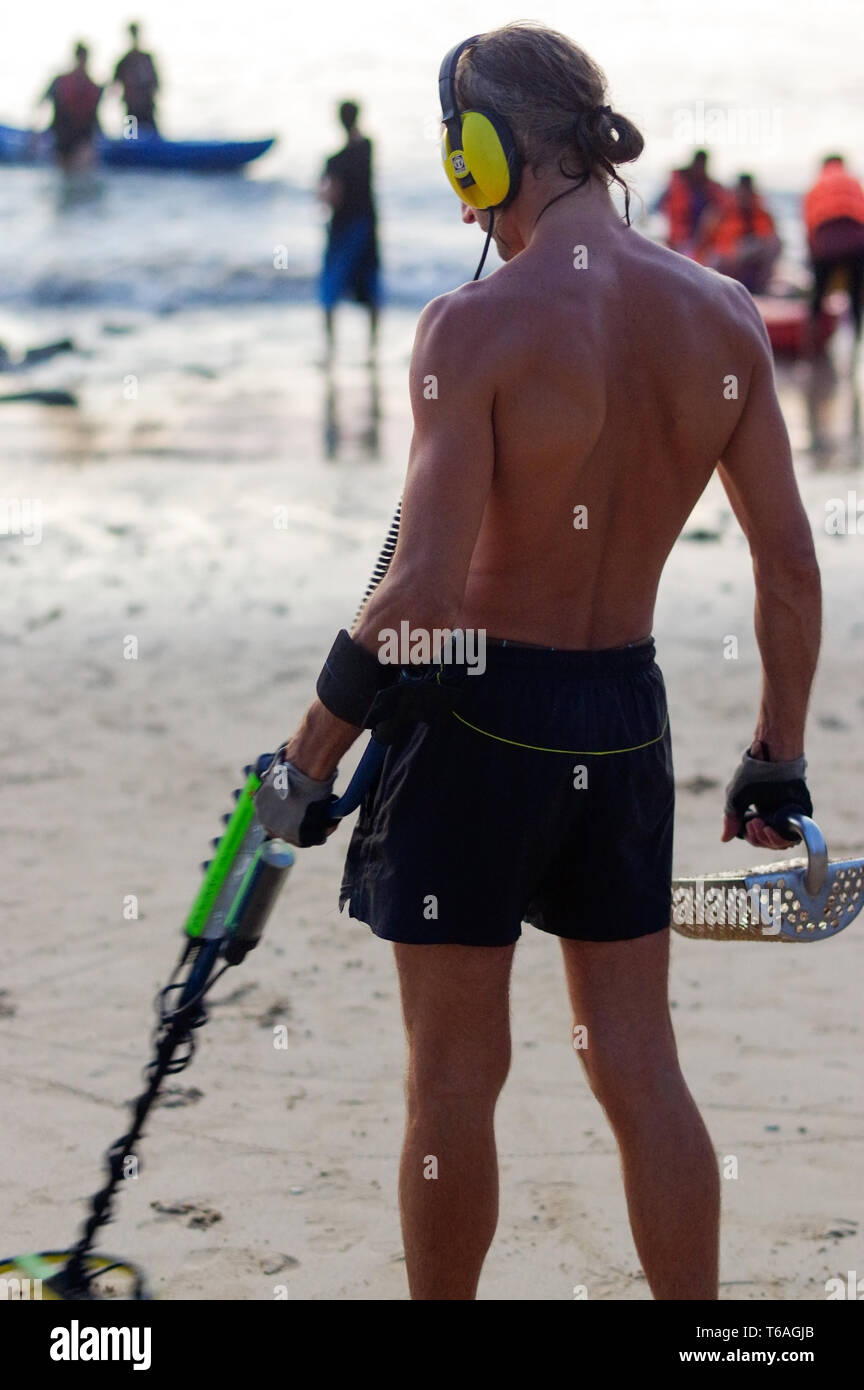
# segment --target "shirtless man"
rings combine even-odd
[[[498,1217],[493,1115],[509,1061],[509,979],[515,942],[524,920],[560,937],[575,1024],[588,1030],[580,1059],[619,1143],[633,1238],[655,1299],[716,1299],[719,1185],[713,1146],[679,1069],[667,995],[674,787],[665,693],[650,637],[656,591],[665,560],[716,466],[752,549],[764,684],[752,747],[730,786],[722,839],[743,828],[751,845],[788,845],[767,819],[785,803],[812,810],[803,777],[803,726],[819,641],[819,580],[810,530],[797,490],[764,327],[743,287],[643,238],[621,219],[607,191],[617,163],[637,157],[643,143],[634,126],[604,105],[605,79],[590,59],[565,37],[537,26],[518,24],[481,36],[450,56],[458,109],[491,109],[508,122],[523,165],[491,228],[504,267],[429,304],[420,318],[410,373],[414,426],[397,554],[352,634],[337,638],[311,709],[280,754],[289,764],[285,817],[271,816],[273,832],[292,835],[310,803],[328,795],[337,763],[364,724],[382,630],[478,629],[488,633],[486,673],[464,681],[456,710],[396,741],[353,833],[343,893],[355,915],[394,943],[408,1044],[407,1125],[399,1186],[408,1276],[413,1299],[472,1299]],[[489,230],[490,210],[464,206],[464,220]],[[437,1181],[423,1176],[428,1155],[437,1157]]]

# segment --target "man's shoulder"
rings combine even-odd
[[[344,164],[345,156],[345,146],[327,157],[325,166],[328,171],[336,171]]]
[[[705,293],[710,295],[710,301],[717,320],[744,345],[748,344],[754,348],[766,345],[768,341],[766,327],[751,292],[739,281],[704,267],[697,267],[706,273]]]
[[[364,138],[363,140],[349,141],[344,145],[329,158],[328,163],[334,167],[347,167],[361,162],[366,158],[369,142]]]
[[[482,282],[469,282],[428,302],[418,320],[412,360],[416,369],[445,373],[449,377],[477,383],[494,378],[496,362],[499,358],[502,335],[496,331],[496,310],[490,296],[482,290]]]
[[[488,336],[501,307],[500,296],[491,291],[488,282],[480,280],[468,282],[429,301],[424,308],[418,322],[418,338],[442,341],[451,340],[473,348],[479,340]]]
[[[670,249],[642,238],[642,247],[650,248],[645,254],[650,263],[652,285],[668,300],[670,313],[680,312],[690,317],[703,315],[706,323],[742,335],[743,339],[760,338],[765,334],[761,316],[750,292],[739,282]]]
[[[428,302],[418,322],[417,343],[448,348],[467,363],[480,351],[486,363],[511,355],[520,348],[530,323],[542,322],[549,312],[549,299],[534,276],[525,277],[518,256],[480,281],[471,281]],[[636,260],[629,268],[631,283],[628,289],[628,268],[623,266],[615,284],[620,294],[637,293],[640,285],[650,284],[654,311],[660,299],[664,317],[686,321],[706,341],[716,345],[718,340],[757,355],[766,351],[767,335],[759,310],[748,290],[741,283],[641,237]],[[520,323],[522,331],[514,336],[513,325]]]

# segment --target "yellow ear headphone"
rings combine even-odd
[[[503,208],[517,196],[523,163],[510,128],[502,116],[491,110],[459,110],[455,88],[456,69],[461,54],[483,36],[475,35],[452,48],[443,59],[439,74],[439,92],[445,129],[441,143],[442,160],[448,180],[459,198],[475,210]]]

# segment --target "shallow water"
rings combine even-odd
[[[391,303],[416,307],[473,274],[480,238],[460,227],[458,208],[442,176],[437,151],[437,67],[444,50],[463,35],[464,8],[446,0],[432,10],[407,12],[394,0],[376,0],[361,9],[343,2],[328,7],[326,31],[316,11],[288,13],[273,0],[250,0],[241,24],[203,0],[188,0],[180,12],[169,0],[151,0],[143,19],[164,78],[159,113],[165,134],[179,136],[279,136],[278,147],[243,176],[210,178],[116,172],[100,177],[94,192],[69,196],[52,171],[0,168],[0,307],[120,306],[166,313],[209,305],[308,302],[313,296],[322,240],[321,214],[311,194],[324,156],[342,142],[333,104],[349,94],[364,103],[364,125],[376,142],[386,288]],[[844,0],[829,0],[815,9],[803,0],[752,5],[734,0],[714,13],[677,0],[624,0],[612,7],[592,6],[576,17],[572,7],[550,0],[541,17],[571,34],[607,69],[613,104],[639,121],[646,136],[646,152],[631,173],[635,189],[649,206],[668,170],[698,144],[710,145],[717,176],[730,181],[743,167],[753,171],[769,192],[793,256],[800,250],[796,200],[811,178],[818,156],[839,143],[852,157],[864,147],[864,112],[858,99],[859,65],[855,12]],[[35,120],[34,98],[68,61],[69,12],[56,1],[40,9],[16,14],[15,41],[0,52],[0,120],[24,126]],[[91,70],[100,81],[109,73],[124,40],[116,8],[105,0],[84,0],[74,10],[79,32],[91,42]],[[478,29],[509,19],[497,5],[481,4],[471,14]],[[118,134],[122,110],[114,94],[103,102],[103,127]],[[286,268],[273,269],[277,247]]]

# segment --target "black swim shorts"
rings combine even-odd
[[[604,651],[570,651],[487,642],[485,673],[465,677],[455,710],[433,725],[419,725],[388,751],[379,783],[364,799],[348,850],[339,904],[384,939],[401,943],[503,946],[518,940],[522,921],[563,938],[596,941],[630,940],[668,927],[670,921],[674,791],[670,733],[664,682],[652,642]]]

